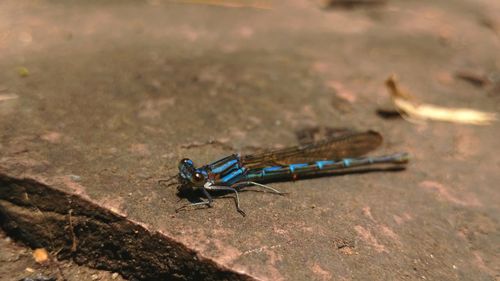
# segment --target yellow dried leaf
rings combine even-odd
[[[394,75],[393,75],[387,79],[386,84],[389,90],[393,102],[399,112],[405,117],[415,120],[434,120],[468,124],[479,125],[487,125],[496,120],[497,118],[495,113],[481,111],[465,108],[449,108],[428,104],[421,103],[408,93],[400,89]]]
[[[33,253],[33,256],[35,260],[35,262],[39,263],[39,264],[47,262],[49,258],[48,252],[43,248],[37,248],[39,249],[35,249]]]

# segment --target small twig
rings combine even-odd
[[[72,209],[70,209],[68,213],[69,226],[72,240],[71,252],[73,253],[76,252],[78,243],[78,241],[74,231],[74,228],[72,220]]]
[[[58,279],[62,280],[63,281],[67,281],[67,279],[64,274],[60,265],[58,261],[55,257],[51,257],[50,260],[51,260],[51,264],[56,267],[58,275]]]
[[[272,6],[268,3],[261,1],[253,1],[249,3],[249,1],[231,1],[225,0],[227,1],[215,0],[170,0],[173,2],[184,4],[194,4],[203,5],[218,6],[228,8],[249,8],[261,10],[271,10]]]
[[[483,87],[488,85],[492,83],[491,82],[489,78],[485,75],[481,73],[477,73],[472,71],[460,70],[462,71],[458,71],[455,73],[456,77],[466,81],[474,85],[479,87]]]
[[[323,0],[321,4],[319,5],[323,8],[344,8],[351,9],[356,7],[365,6],[365,7],[372,6],[380,6],[386,4],[386,0]]]
[[[183,145],[181,145],[181,148],[188,149],[206,146],[209,145],[219,146],[220,147],[227,150],[234,150],[234,147],[230,145],[227,144],[227,143],[216,140],[208,140],[210,141],[202,142],[194,142]]]

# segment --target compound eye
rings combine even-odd
[[[180,171],[181,171],[185,169],[195,169],[191,167],[193,167],[193,163],[190,159],[184,158],[179,163],[178,167]]]
[[[204,180],[204,175],[198,172],[195,172],[193,175],[193,182],[196,183],[202,183]]]

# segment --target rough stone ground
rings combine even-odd
[[[319,9],[317,3],[297,0],[286,3],[261,2],[257,7],[235,7],[153,1],[83,1],[1,1],[0,11],[0,222],[10,236],[32,247],[42,246],[80,264],[115,271],[130,279],[191,279],[334,280],[496,280],[500,277],[500,192],[499,123],[482,127],[433,122],[414,124],[401,119],[382,119],[375,111],[388,103],[383,82],[390,73],[397,73],[404,86],[425,102],[499,112],[500,34],[500,2],[494,0],[416,1],[389,1],[384,5],[354,7],[350,9]],[[251,147],[279,147],[296,143],[294,131],[313,126],[342,127],[377,130],[385,136],[385,143],[377,153],[409,151],[413,159],[405,172],[355,174],[272,185],[291,194],[285,197],[247,191],[240,196],[248,217],[240,217],[230,199],[219,199],[212,209],[174,213],[181,204],[173,188],[158,187],[156,180],[174,173],[178,160],[187,156],[202,164],[235,151],[252,152]],[[2,264],[3,280],[15,280],[25,268],[14,262]],[[456,76],[465,72],[481,78],[474,84]],[[213,139],[216,144],[201,145]]]

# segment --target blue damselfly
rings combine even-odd
[[[233,154],[201,167],[197,168],[191,159],[182,159],[179,164],[179,174],[163,181],[169,181],[178,177],[179,183],[178,191],[185,193],[201,192],[207,200],[200,199],[201,201],[182,206],[177,211],[186,207],[206,205],[211,206],[213,202],[211,191],[223,191],[235,193],[236,208],[242,215],[246,214],[240,207],[239,190],[246,187],[253,186],[261,188],[276,194],[285,194],[265,184],[269,182],[291,180],[354,171],[359,171],[359,168],[370,167],[377,164],[400,168],[404,168],[409,158],[408,153],[399,153],[390,155],[369,157],[363,155],[376,148],[382,143],[382,137],[379,133],[373,131],[351,132],[319,141],[313,141],[297,146],[250,155]]]

